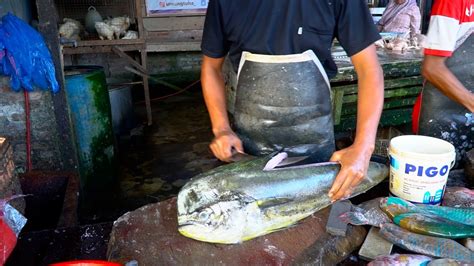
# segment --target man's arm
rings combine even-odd
[[[204,55],[202,64],[201,75],[202,88],[205,102],[210,116],[212,127],[212,131],[215,137],[210,146],[211,150],[217,158],[223,161],[229,161],[232,155],[233,149],[243,154],[243,149],[241,141],[232,130],[229,123],[226,106],[226,101],[224,81],[223,77],[221,73],[224,58],[212,58]]]
[[[457,78],[447,67],[445,63],[448,57],[437,56],[431,55],[425,55],[422,65],[422,75],[431,83],[444,94],[453,100],[466,107],[470,112],[474,112],[474,93],[470,92]]]
[[[345,149],[335,152],[330,161],[337,161],[341,163],[341,170],[336,178],[330,191],[329,195],[334,201],[350,195],[353,188],[360,183],[367,173],[369,162],[374,149],[377,129],[383,107],[384,93],[384,85],[383,72],[378,60],[374,44],[351,57],[354,66],[358,76],[358,102],[357,121],[356,136],[353,145]]]

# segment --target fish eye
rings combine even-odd
[[[202,220],[207,220],[209,217],[209,213],[206,211],[204,211],[199,214],[199,219]]]

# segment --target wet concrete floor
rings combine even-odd
[[[133,210],[149,203],[157,202],[177,195],[180,189],[191,177],[222,164],[212,156],[208,146],[212,136],[210,123],[199,86],[195,86],[185,93],[152,103],[153,119],[153,126],[138,125],[126,136],[121,136],[118,141],[120,168],[117,187],[113,188],[99,196],[92,206],[87,208],[81,216],[81,224],[112,221],[127,211]],[[137,120],[144,121],[145,114],[144,105],[136,105]]]

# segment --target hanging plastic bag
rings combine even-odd
[[[55,93],[59,91],[59,86],[55,76],[55,70],[51,55],[47,47],[41,34],[19,18],[9,13],[3,17],[0,26],[0,74],[11,76],[10,85],[13,90],[18,91],[22,88],[31,91],[36,87],[46,90],[50,89]]]
[[[9,256],[13,250],[16,244],[19,233],[26,223],[27,219],[23,215],[10,205],[7,202],[15,198],[21,197],[23,196],[14,196],[4,200],[0,200],[0,265],[4,265]]]

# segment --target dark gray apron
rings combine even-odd
[[[461,105],[453,101],[443,94],[431,84],[427,83],[423,89],[421,109],[419,125],[419,135],[427,135],[443,139],[451,143],[455,146],[457,155],[457,161],[461,160],[466,152],[473,148],[474,142],[474,123],[472,115],[468,110]],[[454,53],[446,62],[447,66],[469,91],[474,91],[474,38],[472,34]]]
[[[310,156],[312,161],[328,161],[335,149],[332,110],[329,82],[325,73],[317,58],[311,50],[299,55],[279,56],[254,55],[244,52],[239,69],[234,115],[234,129],[243,142],[245,151],[250,154],[258,156],[281,150],[287,152],[289,156]]]

